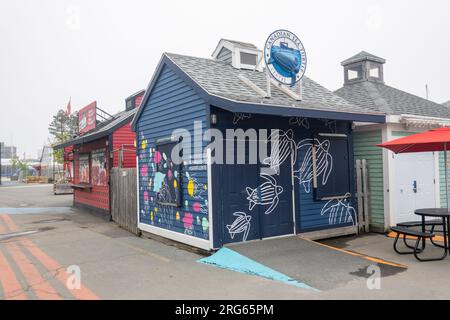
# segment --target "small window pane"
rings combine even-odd
[[[241,52],[240,55],[241,60],[241,64],[252,65],[256,65],[257,61],[257,55],[253,54],[245,53],[246,52]]]
[[[107,182],[106,158],[106,150],[104,149],[100,149],[92,151],[91,156],[91,170],[92,184],[96,186],[107,186],[108,180]]]
[[[172,161],[172,149],[179,143],[170,141],[171,142],[165,142],[157,143],[156,148],[156,154],[158,154],[156,164],[155,184],[156,198],[158,204],[163,205],[176,206],[180,207],[182,194],[181,191],[182,187],[181,174],[181,164],[177,164]]]
[[[359,77],[359,75],[357,71],[353,70],[348,70],[348,79],[351,80],[358,79]]]
[[[377,67],[373,68],[371,68],[369,73],[370,77],[379,78],[379,68]]]
[[[90,173],[89,158],[89,154],[80,154],[79,157],[78,164],[79,182],[82,183],[90,183]]]

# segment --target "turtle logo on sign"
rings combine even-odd
[[[264,52],[264,58],[267,69],[274,79],[282,84],[294,86],[303,76],[305,72],[307,62],[306,53],[302,43],[296,35],[289,31],[285,30],[277,30],[270,35],[265,43]]]

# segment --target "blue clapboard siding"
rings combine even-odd
[[[332,176],[338,171],[343,169],[348,170],[348,180],[344,185],[348,184],[349,188],[348,191],[351,195],[351,198],[347,200],[316,200],[313,187],[309,191],[301,184],[296,185],[297,194],[299,198],[299,211],[297,228],[301,233],[347,226],[351,226],[353,222],[343,222],[347,213],[353,220],[354,224],[356,221],[356,213],[354,197],[354,178],[353,174],[354,170],[353,160],[352,133],[349,129],[349,123],[345,122],[337,122],[335,133],[342,133],[348,135],[347,142],[347,146],[348,150],[344,150],[333,148],[333,138],[319,137],[320,142],[329,139],[331,144],[329,149],[333,159],[333,166],[327,184],[330,183]],[[310,130],[317,133],[322,132],[326,133],[330,130],[320,122],[311,122]],[[305,159],[305,152],[299,152],[297,161],[299,167]],[[337,160],[338,157],[347,159],[348,168],[339,167],[338,164],[345,165],[342,161]],[[330,223],[330,213],[336,212],[336,220]],[[322,175],[318,175],[318,183],[321,183]],[[309,136],[307,132],[305,138]],[[347,191],[342,191],[343,195]]]
[[[176,178],[178,188],[182,189],[182,207],[176,207],[156,205],[156,193],[154,189],[155,167],[155,140],[170,137],[176,129],[187,129],[191,135],[191,148],[194,160],[201,160],[201,155],[205,144],[200,137],[194,137],[194,122],[199,120],[201,129],[206,130],[206,105],[203,99],[174,72],[168,66],[164,66],[157,79],[149,98],[143,108],[142,113],[136,125],[137,131],[137,136],[139,172],[139,195],[140,223],[146,224],[205,239],[209,238],[209,225],[207,207],[207,177],[206,164],[194,164],[190,161],[186,162],[182,167]],[[198,146],[194,151],[194,145]]]

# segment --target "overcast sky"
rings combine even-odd
[[[0,1],[0,141],[17,145],[20,155],[36,156],[37,152],[48,140],[48,124],[58,108],[65,108],[70,96],[72,100],[72,110],[77,110],[94,100],[98,100],[98,106],[113,114],[124,108],[124,98],[147,86],[163,51],[209,58],[220,37],[250,42],[262,48],[267,36],[274,30],[283,28],[295,32],[304,44],[308,57],[307,76],[334,91],[344,83],[341,61],[363,50],[385,58],[385,80],[387,84],[420,96],[425,96],[425,83],[429,84],[431,100],[441,103],[450,99],[450,0],[412,1],[301,1],[187,0],[173,1],[49,0]]]

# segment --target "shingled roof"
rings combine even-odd
[[[334,93],[354,104],[371,111],[384,113],[390,115],[398,115],[407,114],[432,117],[446,118],[450,118],[450,109],[442,105],[384,84],[370,81],[365,81],[345,85],[341,88],[335,91]]]
[[[381,63],[385,63],[387,61],[386,60],[382,58],[369,53],[365,51],[361,51],[361,52],[341,62],[342,67],[343,66],[351,64],[357,62],[366,60],[373,61]]]
[[[450,100],[448,101],[443,103],[443,105],[450,108]]]
[[[271,86],[271,98],[265,98],[260,95],[254,90],[242,82],[238,76],[241,75],[250,80],[262,90],[266,90],[266,73],[257,71],[236,69],[226,62],[210,59],[167,53],[165,55],[202,88],[209,94],[242,103],[249,103],[263,105],[328,111],[335,112],[342,112],[362,114],[380,114],[379,112],[362,108],[347,101],[307,77],[303,77],[302,86],[303,97],[302,101],[297,101],[289,96],[274,85]],[[299,92],[298,83],[291,90],[295,92]]]

